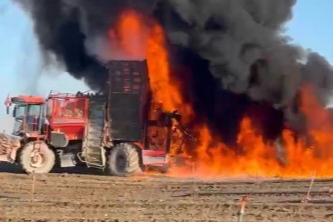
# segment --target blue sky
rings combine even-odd
[[[305,48],[308,48],[319,53],[325,57],[333,64],[333,0],[299,0],[294,10],[294,16],[287,26],[287,34],[293,38],[295,42]]]
[[[1,85],[0,90],[0,130],[11,128],[11,121],[5,113],[5,108],[2,101],[4,101],[8,92],[12,95],[23,94],[38,94],[45,96],[52,90],[67,92],[75,92],[79,90],[87,90],[87,86],[80,81],[74,79],[62,71],[56,70],[44,70],[43,65],[41,61],[37,43],[32,30],[32,23],[23,11],[9,0],[0,0],[0,81]],[[324,56],[333,64],[333,0],[299,0],[294,10],[294,16],[291,22],[287,23],[287,34],[293,38],[293,42],[317,52]],[[21,76],[25,76],[23,82]]]

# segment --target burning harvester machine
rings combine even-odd
[[[75,95],[54,93],[52,91],[47,99],[31,96],[12,97],[9,102],[14,105],[13,115],[15,122],[13,136],[0,134],[0,161],[3,161],[20,164],[26,173],[49,173],[57,164],[61,167],[70,167],[80,164],[84,164],[88,167],[106,169],[112,175],[129,175],[141,170],[147,166],[153,166],[165,170],[169,163],[170,148],[172,143],[171,138],[176,125],[180,125],[180,117],[176,111],[168,113],[157,109],[152,109],[153,104],[149,84],[148,72],[146,61],[110,61],[107,65],[109,77],[106,92],[99,94],[85,94],[79,92]]]

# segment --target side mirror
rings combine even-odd
[[[6,114],[9,115],[10,111],[10,106],[7,106],[6,109]]]
[[[14,107],[13,112],[13,117],[16,118],[16,109],[17,111],[16,107]]]

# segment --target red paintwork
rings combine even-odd
[[[36,116],[28,116],[23,120],[29,122],[29,123],[24,124],[26,128],[25,132],[29,132],[25,136],[32,138],[46,139],[50,138],[50,133],[53,131],[64,133],[69,141],[78,140],[84,140],[84,136],[85,128],[88,122],[89,96],[81,94],[80,95],[66,94],[51,94],[45,101],[42,97],[22,96],[12,98],[12,101],[16,103],[39,104],[45,105],[46,109],[46,117],[47,121],[43,124],[44,130],[43,136],[38,133],[40,119]],[[159,165],[164,166],[167,155],[166,150],[146,150],[142,143],[136,143],[142,150],[142,155],[144,164],[153,165]],[[28,117],[35,119],[32,121],[27,121]]]
[[[46,100],[44,98],[35,96],[20,96],[11,98],[11,102],[17,104],[21,103],[28,104],[43,104],[47,105],[47,113],[46,117],[49,124],[44,123],[43,125],[45,134],[40,136],[37,131],[39,123],[38,119],[28,122],[23,126],[26,127],[25,132],[30,132],[26,135],[29,137],[37,138],[49,137],[51,131],[55,131],[62,132],[67,136],[68,140],[82,140],[83,138],[85,127],[87,123],[88,112],[89,96],[82,94],[52,94],[52,92]]]
[[[143,155],[154,157],[165,157],[166,155],[166,154],[165,150],[142,150]]]
[[[23,95],[16,97],[12,97],[11,100],[13,103],[19,103],[36,104],[41,104],[45,103],[45,99],[41,97],[33,96],[21,96]]]
[[[48,110],[47,117],[50,124],[49,132],[52,131],[62,132],[66,135],[69,140],[82,140],[83,138],[85,127],[87,123],[88,111],[89,98],[84,95],[58,94],[54,95],[50,95],[47,100],[48,104]]]

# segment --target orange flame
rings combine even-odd
[[[124,57],[128,59],[143,59],[147,58],[150,82],[153,96],[155,102],[161,103],[162,109],[166,111],[183,110],[189,115],[192,111],[191,107],[187,104],[184,104],[180,89],[177,84],[177,81],[171,78],[170,69],[168,58],[168,52],[166,48],[166,43],[165,34],[162,27],[155,21],[133,10],[126,10],[121,15],[116,29],[109,32],[109,36],[112,49],[118,57]]]
[[[320,107],[310,88],[303,88],[303,103],[302,110],[307,120],[309,128],[308,133],[313,139],[315,145],[310,149],[307,145],[305,138],[295,141],[292,131],[284,130],[282,137],[282,144],[280,148],[274,144],[267,144],[264,139],[253,126],[251,120],[246,117],[242,120],[238,137],[237,144],[240,149],[231,148],[220,142],[219,138],[211,132],[206,125],[196,127],[199,134],[199,142],[194,152],[196,174],[206,177],[226,176],[231,177],[248,176],[309,178],[315,170],[318,177],[333,177],[333,129],[328,112]],[[109,32],[112,49],[118,57],[124,57],[134,59],[142,59],[147,58],[151,86],[154,100],[160,102],[164,111],[171,111],[178,109],[187,120],[193,118],[193,113],[191,105],[185,103],[176,78],[171,75],[166,46],[165,34],[162,27],[156,22],[132,10],[125,10],[121,16],[116,29]],[[182,175],[192,172],[185,169],[178,169],[171,173],[175,175]]]
[[[266,144],[261,135],[256,132],[249,118],[245,117],[241,123],[240,131],[238,137],[238,145],[243,149],[238,153],[222,144],[214,145],[214,140],[207,127],[200,129],[200,141],[202,141],[198,149],[198,174],[206,176],[226,176],[230,177],[249,176],[297,178],[309,178],[315,171],[318,178],[328,178],[333,177],[333,122],[328,110],[324,109],[318,102],[311,87],[304,87],[302,91],[303,102],[302,109],[308,124],[308,133],[312,138],[314,146],[309,147],[305,138],[300,138],[297,142],[292,132],[288,130],[284,130],[282,137],[282,143],[280,147],[273,144]]]

